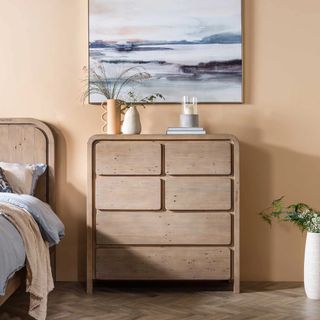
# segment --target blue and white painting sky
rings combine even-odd
[[[90,41],[100,40],[109,41],[148,40],[170,41],[171,40],[198,40],[211,35],[224,32],[241,33],[241,0],[162,0],[158,1],[150,0],[90,0]]]

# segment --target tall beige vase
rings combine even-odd
[[[107,102],[102,103],[102,106],[105,111],[102,116],[102,118],[105,122],[102,128],[102,132],[109,134],[120,134],[121,118],[121,107],[120,102],[114,99],[109,99],[105,101]]]

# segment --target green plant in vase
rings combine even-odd
[[[305,249],[304,268],[304,283],[307,296],[311,299],[320,300],[320,211],[314,209],[305,203],[301,203],[286,205],[283,202],[284,197],[282,197],[273,201],[270,207],[260,212],[260,215],[264,221],[271,225],[272,221],[275,219],[279,221],[291,222],[301,230],[307,232],[307,236]]]
[[[273,219],[277,219],[279,221],[284,221],[293,223],[297,226],[303,231],[314,233],[320,233],[320,212],[312,208],[305,203],[301,203],[293,204],[286,206],[283,202],[284,197],[280,197],[282,198],[277,199],[272,202],[271,206],[260,213],[261,217],[265,221],[269,224],[271,224]]]
[[[124,119],[121,130],[125,134],[140,134],[141,130],[141,126],[140,117],[137,107],[139,105],[145,108],[147,104],[153,104],[159,100],[165,100],[162,94],[158,93],[153,94],[140,99],[138,97],[134,91],[129,91],[127,100],[122,102],[123,107],[121,111],[124,115]]]
[[[134,87],[151,78],[151,75],[141,67],[134,67],[128,68],[122,71],[117,75],[110,76],[107,72],[103,63],[99,63],[91,72],[90,77],[85,79],[86,87],[82,99],[84,103],[91,94],[96,94],[104,97],[106,99],[100,104],[104,111],[102,118],[105,123],[102,129],[109,134],[120,134],[121,114],[130,107],[130,103],[125,102],[123,97],[128,96],[129,98],[128,92],[134,95]],[[148,99],[140,102],[145,103],[150,103]]]

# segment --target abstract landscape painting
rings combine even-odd
[[[133,67],[142,68],[151,75],[151,79],[142,83],[137,89],[139,95],[143,97],[158,92],[164,95],[167,103],[180,103],[183,95],[196,96],[199,102],[224,103],[242,103],[242,27],[241,0],[163,0],[159,1],[145,0],[89,0],[89,43],[90,71],[94,70],[101,62],[111,79],[124,70]],[[103,100],[102,96],[91,94],[90,103],[97,103]]]

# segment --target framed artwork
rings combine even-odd
[[[166,103],[180,103],[183,95],[196,96],[200,103],[243,103],[242,4],[242,0],[163,0],[159,1],[145,0],[89,0],[89,73],[102,63],[108,74],[111,78],[125,70],[132,67],[142,68],[151,75],[151,79],[140,84],[138,90],[142,97],[158,92],[164,95]],[[103,97],[92,93],[89,97],[89,103],[102,103]]]

